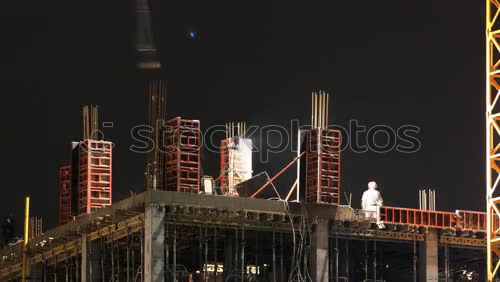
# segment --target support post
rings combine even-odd
[[[413,281],[416,282],[417,282],[417,255],[416,240],[414,240],[413,243]]]
[[[329,225],[327,220],[319,219],[318,223],[315,226],[315,228],[311,235],[311,246],[310,267],[310,271],[312,280],[318,282],[329,282],[328,269],[329,264],[328,259],[328,230]]]
[[[447,244],[445,244],[445,262],[444,260],[445,266],[445,282],[448,282],[449,280],[449,245]]]
[[[143,270],[144,274],[144,281],[164,281],[165,262],[164,261],[164,230],[165,208],[164,206],[153,204],[146,206],[144,222],[144,268]]]
[[[89,260],[88,253],[88,241],[87,236],[86,234],[82,234],[81,243],[81,282],[85,282],[89,281],[88,271],[89,265],[88,258]],[[45,275],[46,271],[44,271]]]
[[[104,273],[104,264],[102,263],[102,259],[104,255],[104,251],[105,247],[104,239],[102,236],[100,239],[93,240],[93,241],[89,240],[87,244],[88,244],[89,248],[88,259],[89,267],[92,271],[89,271],[89,279],[94,282],[103,281],[105,280]]]
[[[230,273],[233,269],[234,265],[233,261],[234,255],[234,233],[230,230],[225,230],[225,236],[223,257],[224,257],[223,279],[223,281],[229,281]]]
[[[437,230],[429,230],[425,237],[425,241],[420,243],[419,258],[419,277],[420,281],[428,281],[426,282],[438,281],[438,235]]]

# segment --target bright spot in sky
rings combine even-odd
[[[188,33],[188,37],[192,39],[195,39],[197,34],[195,33],[197,32],[191,31],[189,32]]]

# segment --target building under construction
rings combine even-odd
[[[0,280],[5,281],[150,281],[482,281],[487,279],[486,254],[488,228],[500,229],[498,218],[488,221],[486,212],[459,210],[453,211],[436,211],[434,191],[420,191],[420,209],[388,206],[379,206],[375,212],[355,209],[341,200],[341,132],[329,128],[329,95],[324,92],[313,93],[311,103],[311,128],[297,133],[299,142],[297,156],[272,178],[265,173],[254,174],[252,167],[252,140],[246,137],[246,124],[229,122],[220,149],[220,174],[215,176],[202,175],[200,121],[178,117],[167,119],[165,110],[166,82],[161,77],[161,65],[156,55],[151,26],[151,10],[147,0],[137,0],[138,50],[138,69],[151,79],[145,82],[149,106],[150,138],[155,144],[147,155],[144,192],[112,203],[112,142],[99,139],[97,107],[85,107],[83,111],[83,137],[81,141],[71,143],[70,161],[61,166],[59,173],[59,226],[42,232],[37,222],[26,245],[17,244],[1,249]],[[275,180],[286,171],[295,169],[298,173],[293,187],[277,187],[282,191],[288,189],[285,199],[276,194]]]
[[[16,244],[1,250],[0,275],[4,281],[19,281],[23,274],[23,255],[26,256],[25,279],[31,281],[330,281],[440,281],[481,280],[485,279],[486,213],[461,210],[453,212],[436,211],[434,191],[420,191],[420,209],[381,206],[374,212],[354,209],[341,201],[341,136],[339,131],[328,128],[328,93],[312,93],[312,128],[297,133],[299,141],[297,156],[278,173],[270,178],[267,173],[252,174],[252,141],[245,136],[246,126],[244,122],[226,124],[226,138],[220,142],[220,176],[201,176],[200,148],[201,144],[200,121],[176,118],[165,121],[163,101],[165,93],[159,81],[149,81],[151,140],[156,140],[165,147],[157,147],[148,154],[144,192],[112,204],[112,142],[98,139],[97,107],[83,107],[83,141],[72,142],[70,164],[60,168],[60,226],[44,232],[34,231],[26,245]],[[276,191],[285,187],[275,187],[274,182],[285,170],[297,169],[297,178],[284,199]]]

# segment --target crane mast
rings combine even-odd
[[[500,226],[499,222],[500,214],[500,180],[500,106],[498,106],[500,94],[500,46],[499,42],[500,34],[500,22],[499,18],[500,10],[500,3],[496,0],[486,0],[486,31],[485,35],[486,39],[486,69],[485,73],[486,77],[486,161],[486,206],[487,218],[486,222],[487,238],[487,275],[488,281],[494,281],[500,267]]]

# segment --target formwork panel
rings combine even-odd
[[[89,213],[97,209],[112,205],[112,143],[108,141],[100,141],[87,139],[79,144],[79,183],[78,208],[79,214],[85,213]]]
[[[165,175],[166,190],[173,191],[193,193],[198,193],[200,185],[200,148],[201,144],[200,127],[200,122],[196,120],[186,120],[178,117],[167,121],[166,135],[167,139],[166,146],[166,177]]]
[[[436,228],[440,229],[456,227],[458,223],[456,217],[456,213],[448,212],[425,210],[412,209],[395,207],[383,206],[379,208],[379,221],[383,221],[385,223],[409,225]]]
[[[72,201],[71,192],[71,165],[64,165],[60,167],[59,174],[59,223],[64,224],[72,220],[73,218],[71,214],[71,205]]]
[[[312,203],[319,203],[340,204],[340,166],[341,134],[338,130],[319,128],[315,128],[306,132],[306,179],[305,183],[306,195],[306,201]]]

